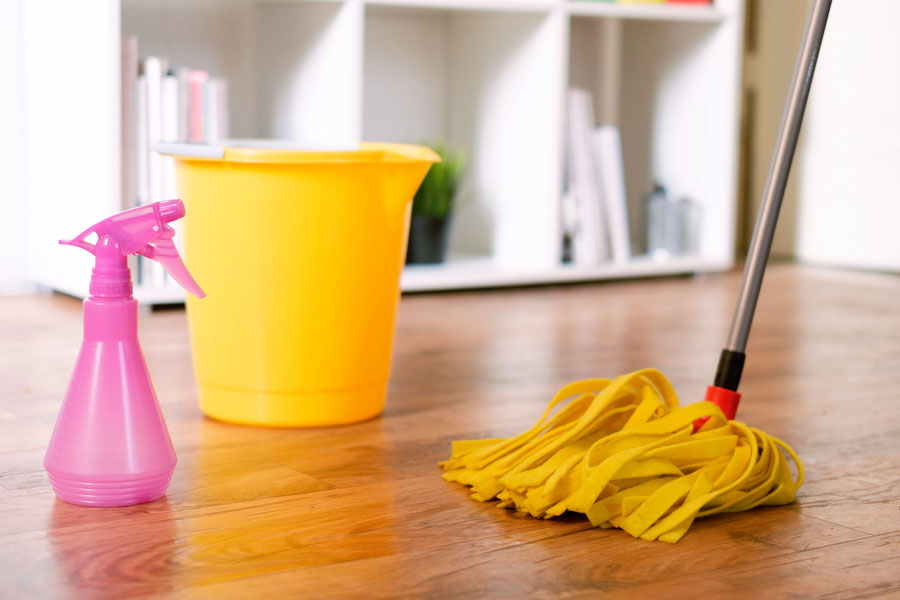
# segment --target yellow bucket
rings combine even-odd
[[[173,144],[158,149],[175,157],[177,188],[186,205],[185,260],[193,275],[208,296],[200,301],[190,296],[186,302],[201,409],[210,417],[235,423],[271,426],[320,426],[354,422],[373,417],[383,411],[391,361],[395,317],[413,195],[432,163],[440,159],[428,148],[395,144],[364,144],[356,152],[318,152],[252,147],[216,147]]]

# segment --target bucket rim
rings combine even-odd
[[[361,142],[358,149],[343,147],[326,148],[305,146],[295,142],[280,140],[224,140],[218,143],[168,142],[153,144],[153,151],[185,161],[197,161],[266,164],[335,164],[384,162],[399,163],[430,163],[441,162],[440,157],[431,149],[425,146],[399,143]]]

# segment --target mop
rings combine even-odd
[[[813,0],[764,193],[744,268],[737,304],[727,343],[721,354],[714,382],[703,401],[681,407],[671,383],[656,369],[643,369],[611,379],[592,379],[567,384],[555,395],[536,424],[525,432],[507,439],[453,441],[450,459],[440,463],[445,480],[471,486],[473,499],[483,502],[497,500],[497,507],[514,509],[538,518],[552,518],[569,511],[583,513],[594,527],[617,527],[642,540],[680,541],[697,517],[748,510],[757,506],[790,504],[803,481],[803,466],[794,451],[783,441],[734,419],[741,396],[737,391],[743,368],[747,340],[832,0]],[[788,458],[796,465],[796,479],[792,474]]]

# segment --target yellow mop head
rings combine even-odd
[[[621,528],[637,538],[675,543],[686,533],[695,518],[722,512],[744,511],[760,505],[783,505],[791,502],[803,479],[803,467],[793,450],[777,438],[726,417],[716,405],[706,401],[679,408],[676,393],[663,374],[652,368],[610,379],[583,380],[564,386],[556,395],[534,427],[512,438],[454,441],[450,459],[441,463],[444,479],[471,486],[473,499],[480,501],[499,500],[498,507],[511,507],[536,517],[550,518],[568,511],[583,512],[594,526]],[[797,481],[793,480],[783,449],[797,463]],[[692,433],[695,420],[710,417],[696,433]],[[571,400],[551,417],[551,411],[566,400]]]

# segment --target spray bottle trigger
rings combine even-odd
[[[206,294],[202,290],[190,274],[180,257],[172,239],[164,236],[156,239],[153,243],[146,246],[137,253],[159,262],[168,274],[187,291],[199,298],[203,298]],[[170,229],[167,225],[163,227]]]

